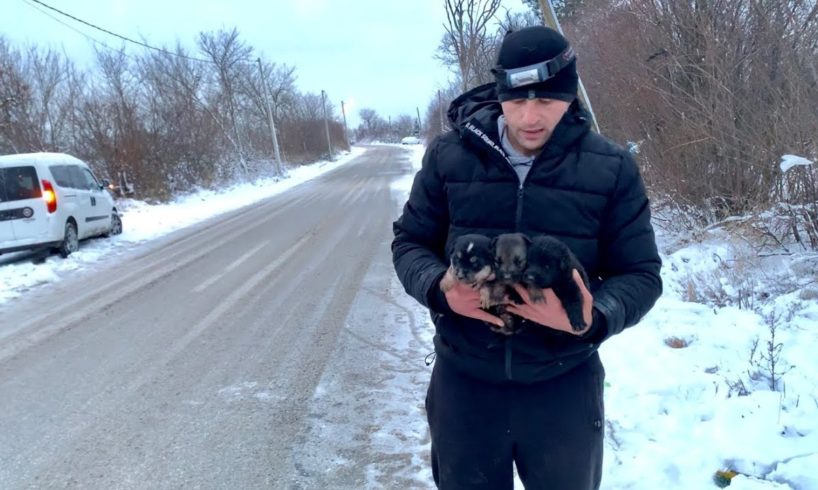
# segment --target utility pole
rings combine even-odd
[[[556,13],[550,0],[539,0],[540,6],[546,26],[550,27],[562,34],[563,32],[559,23]],[[600,132],[597,120],[589,100],[583,84],[580,77],[579,82],[579,96],[582,103],[588,110],[590,114],[594,129],[598,134]]]
[[[439,89],[437,93],[438,97],[439,114],[440,122],[440,132],[441,134],[445,132],[445,123],[443,107],[442,101],[441,92]]]
[[[262,84],[262,88],[266,105],[269,123],[271,131],[276,163],[276,173],[279,177],[282,175],[280,151],[278,144],[277,135],[270,103],[266,78],[265,78],[260,57],[257,60]]]
[[[321,91],[322,101],[322,105],[324,114],[325,126],[327,140],[329,152],[329,160],[332,160],[332,148],[329,130],[327,113],[325,100],[326,98],[326,94],[324,90]]]
[[[416,106],[417,118],[418,137],[420,137],[420,133],[422,132],[421,122],[419,110],[419,107]]]
[[[341,102],[342,113],[344,126],[344,135],[345,141],[348,147],[350,147],[349,141],[348,134],[347,122],[345,112],[345,104],[343,100]]]

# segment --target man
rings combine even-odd
[[[435,483],[442,489],[513,489],[513,462],[527,489],[586,490],[600,488],[604,418],[602,394],[605,373],[596,350],[604,340],[637,323],[661,294],[660,265],[645,190],[635,163],[626,151],[590,130],[586,113],[576,99],[578,81],[575,56],[567,40],[554,30],[539,26],[508,33],[502,44],[494,72],[496,83],[475,88],[454,100],[448,112],[454,129],[430,143],[401,217],[394,224],[393,258],[396,271],[407,292],[430,309],[436,328],[435,343],[436,360],[427,394],[426,407],[432,442],[431,459]],[[500,319],[480,309],[479,293],[462,283],[443,293],[438,285],[446,271],[451,244],[462,234],[477,233],[492,236],[510,232],[552,235],[564,241],[580,259],[591,281],[589,292],[575,274],[583,293],[585,330],[573,332],[561,304],[551,290],[545,290],[546,303],[532,303],[525,290],[517,288],[524,302],[507,308],[521,320],[522,332],[509,337],[494,333],[485,322],[501,323]]]

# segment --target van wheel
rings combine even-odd
[[[65,226],[64,239],[58,248],[58,252],[61,257],[65,258],[79,249],[77,229],[75,224],[69,221]]]
[[[110,230],[106,234],[106,236],[112,236],[121,234],[123,230],[122,223],[121,219],[118,214],[114,212],[111,217],[111,226]]]

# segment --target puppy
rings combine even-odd
[[[457,281],[480,289],[482,306],[488,304],[490,288],[485,285],[495,278],[494,265],[494,258],[491,239],[486,236],[477,234],[468,234],[457,238],[454,243],[450,257],[450,267],[439,285],[444,293],[449,291]]]
[[[495,279],[492,284],[491,306],[501,303],[506,295],[509,287],[513,284],[522,282],[523,273],[526,266],[528,245],[530,241],[526,236],[520,233],[500,234],[492,240],[492,246],[494,253]]]
[[[527,261],[522,280],[533,302],[541,302],[545,300],[542,290],[551,287],[562,304],[567,314],[573,330],[580,331],[586,327],[583,317],[583,302],[581,292],[573,277],[572,269],[577,269],[586,287],[590,287],[586,272],[579,261],[566,244],[552,236],[542,235],[531,239],[527,251]]]
[[[526,264],[529,239],[522,233],[510,233],[497,236],[493,241],[495,273],[495,280],[490,283],[489,303],[483,305],[502,319],[505,327],[492,326],[492,330],[500,334],[511,335],[518,332],[517,324],[512,314],[507,313],[505,307],[502,303],[507,295],[512,295],[512,299],[516,299],[516,293],[510,285],[521,282]]]

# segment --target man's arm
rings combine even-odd
[[[604,216],[600,239],[600,271],[603,281],[600,287],[593,292],[594,308],[605,317],[598,320],[606,326],[593,336],[599,342],[637,323],[652,307],[663,291],[660,274],[661,260],[658,253],[653,229],[650,220],[650,209],[643,182],[636,164],[629,154],[625,153],[612,197]]]
[[[408,200],[404,207],[402,215],[393,224],[394,238],[392,244],[393,261],[396,272],[407,293],[428,308],[440,312],[450,312],[445,297],[439,287],[439,283],[446,271],[447,267],[442,256],[448,231],[449,215],[443,182],[437,171],[437,156],[438,140],[434,140],[427,149],[421,168],[416,175]]]

